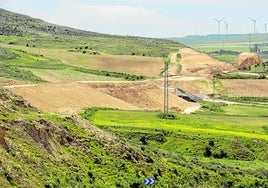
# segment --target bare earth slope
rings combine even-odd
[[[158,111],[163,109],[163,89],[161,86],[157,86],[155,82],[143,82],[139,83],[113,83],[107,84],[103,83],[93,84],[90,85],[100,91],[119,99],[126,102],[138,107],[144,110],[151,110]],[[188,107],[195,106],[195,103],[188,102],[180,98],[171,92],[169,95],[169,106],[171,110],[177,111],[184,112]]]
[[[179,50],[182,57],[181,63],[182,65],[182,75],[190,75],[201,76],[214,74],[220,72],[230,71],[234,69],[232,65],[221,62],[213,58],[212,58],[206,54],[197,52],[189,48],[183,48]]]
[[[6,87],[21,96],[34,106],[43,111],[49,112],[72,113],[76,113],[85,107],[105,107],[116,108],[126,110],[147,110],[160,111],[163,107],[163,89],[154,82],[139,82],[135,83],[117,82],[110,83],[100,82],[78,83],[72,82],[70,83],[50,83],[38,85],[36,84],[9,86]],[[169,108],[174,111],[183,112],[190,107],[196,106],[196,103],[188,102],[178,97],[174,94],[170,92],[169,99]]]

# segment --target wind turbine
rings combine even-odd
[[[268,23],[265,23],[265,33],[267,33],[267,27]]]
[[[220,24],[222,20],[223,22],[224,18],[220,18],[222,19],[214,19],[217,23],[218,21],[218,34],[220,34]]]
[[[229,34],[229,29],[228,31],[230,23],[227,23],[225,20],[224,22],[225,24],[226,34]]]
[[[260,17],[254,19],[252,18],[248,18],[253,22],[254,26],[254,34],[256,34],[256,22],[259,18]]]

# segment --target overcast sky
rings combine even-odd
[[[156,37],[162,38],[167,37],[177,37],[196,34],[202,35],[207,34],[218,34],[218,28],[217,23],[214,19],[219,19],[223,18],[229,25],[228,32],[232,34],[243,33],[253,33],[253,23],[249,18],[258,18],[256,25],[256,31],[260,33],[265,33],[265,24],[268,23],[268,16],[267,12],[268,0],[0,0],[0,7],[12,11],[29,15],[33,17],[42,19],[48,22],[72,27],[85,30],[111,34]],[[225,24],[222,20],[221,25],[221,33],[226,34],[226,29]]]

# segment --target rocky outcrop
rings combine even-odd
[[[18,130],[19,128],[24,134],[25,132],[25,137],[29,136],[33,141],[39,145],[39,147],[47,151],[50,155],[55,156],[56,156],[57,150],[58,150],[57,143],[61,144],[66,146],[71,144],[74,140],[68,133],[64,128],[49,121],[42,119],[30,121],[22,119],[19,119],[11,121],[11,126],[16,126]]]

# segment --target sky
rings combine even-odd
[[[180,37],[188,35],[196,35],[218,34],[218,24],[215,20],[224,18],[220,25],[220,34],[228,34],[254,33],[254,25],[250,18],[257,19],[256,24],[256,32],[261,33],[265,33],[265,24],[268,23],[268,16],[267,12],[268,0],[0,0],[0,7],[7,10],[29,15],[35,18],[39,18],[51,23],[73,27],[79,29],[109,34],[138,36],[153,37],[159,38]],[[225,27],[228,23],[228,29]]]

